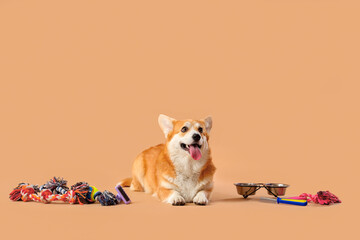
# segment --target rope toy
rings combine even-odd
[[[120,203],[114,194],[108,191],[100,192],[97,188],[93,186],[89,186],[88,182],[79,182],[71,186],[70,189],[67,186],[67,181],[62,178],[53,177],[45,184],[38,187],[38,185],[33,185],[26,183],[20,183],[13,190],[9,195],[10,200],[15,201],[33,201],[46,203],[50,203],[54,201],[60,201],[67,202],[71,204],[80,204],[80,205],[93,203],[97,201],[103,206],[108,206],[115,205]]]
[[[313,195],[305,193],[302,194],[297,197],[292,197],[292,199],[306,200],[309,202],[313,202],[317,204],[325,205],[329,205],[335,203],[341,203],[341,200],[336,196],[332,193],[328,191],[320,191],[316,193],[318,194]]]

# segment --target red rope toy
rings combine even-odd
[[[311,201],[317,204],[325,205],[329,205],[333,203],[341,203],[341,200],[336,196],[330,192],[328,191],[319,191],[317,194],[313,195],[305,193],[304,193],[297,197],[291,197],[291,199],[307,200],[308,202],[312,202]]]
[[[104,206],[115,205],[119,203],[114,194],[108,191],[101,192],[96,189],[98,188],[91,186],[85,182],[79,182],[71,186],[71,190],[67,186],[67,181],[61,178],[54,177],[49,181],[45,184],[39,187],[37,185],[33,185],[26,183],[22,183],[18,184],[10,194],[10,200],[17,201],[33,201],[45,203],[50,203],[54,201],[60,201],[67,202],[71,204],[84,204],[93,203],[97,200]]]

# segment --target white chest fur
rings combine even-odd
[[[200,160],[195,160],[190,157],[187,153],[182,153],[178,154],[172,155],[170,157],[174,165],[176,173],[176,178],[171,180],[178,187],[176,189],[185,200],[187,202],[191,202],[197,193],[199,189],[199,180],[200,172],[202,168],[206,162],[207,154],[204,154]]]

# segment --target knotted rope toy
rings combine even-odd
[[[70,189],[67,186],[67,181],[62,178],[53,177],[45,184],[38,187],[37,185],[33,185],[26,183],[19,183],[10,194],[10,200],[17,201],[33,201],[46,203],[50,203],[54,201],[60,201],[67,202],[71,204],[79,204],[81,205],[86,204],[93,203],[97,201],[103,206],[108,206],[115,205],[120,203],[114,194],[108,191],[100,192],[97,188],[93,186],[89,186],[88,182],[79,182],[73,185],[72,185]]]
[[[305,193],[304,193],[297,197],[291,197],[291,199],[306,200],[309,202],[313,202],[317,204],[325,205],[329,205],[333,203],[341,203],[341,200],[336,196],[332,193],[328,191],[320,191],[316,193],[318,194],[313,195]]]

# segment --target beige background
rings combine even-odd
[[[357,226],[353,213],[358,212],[358,190],[360,119],[359,102],[359,5],[349,1],[319,0],[207,1],[22,1],[0,0],[0,90],[1,234],[16,239],[40,237],[89,239],[105,237],[177,239],[213,238],[228,239],[290,238],[295,239],[313,238],[332,239],[352,236]],[[129,192],[133,205],[111,207],[11,202],[7,195],[18,182],[44,183],[53,176],[63,176],[71,184],[83,180],[102,189],[112,189],[119,180],[130,175],[131,162],[140,150],[163,141],[163,136],[157,124],[157,117],[160,112],[176,118],[201,118],[212,115],[214,124],[211,140],[214,162],[217,167],[215,188],[211,204],[206,207],[193,206],[171,207],[146,194]],[[299,207],[258,202],[258,197],[267,195],[264,189],[248,200],[240,199],[232,183],[249,181],[289,183],[288,197],[305,192],[315,193],[319,190],[331,190],[343,200],[341,205]]]

